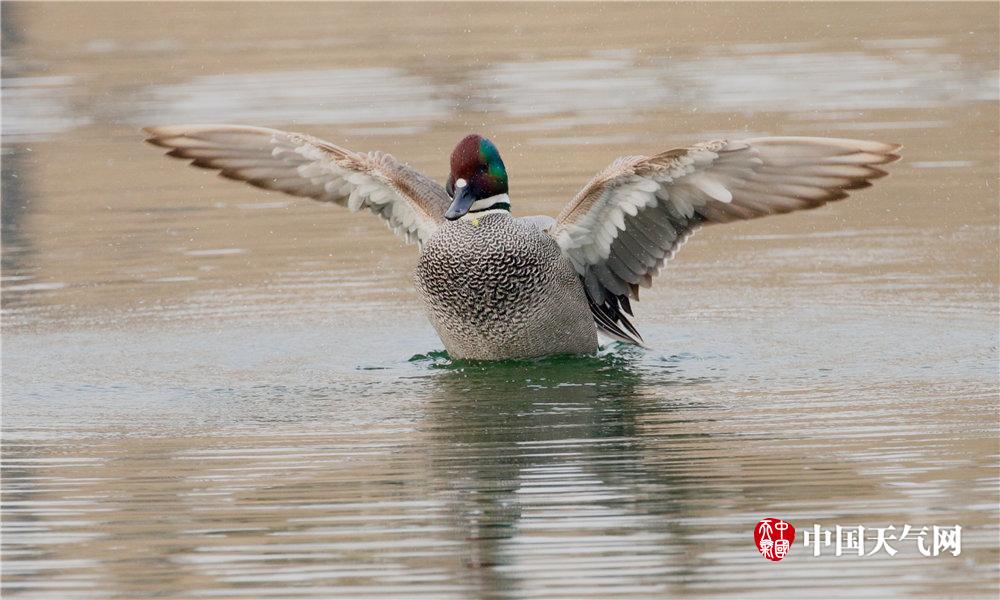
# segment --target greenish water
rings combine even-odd
[[[405,347],[435,347],[430,331],[400,329],[409,342],[394,342],[371,321],[352,324],[373,333],[369,352],[343,357],[321,329],[268,324],[197,331],[184,328],[81,334],[14,335],[5,339],[5,587],[14,594],[84,596],[99,586],[138,595],[149,589],[177,596],[211,596],[221,589],[240,597],[356,595],[602,597],[747,593],[747,581],[764,577],[775,589],[811,588],[821,595],[886,593],[904,596],[963,571],[968,593],[989,593],[994,540],[990,371],[987,361],[938,367],[924,362],[945,355],[898,332],[864,332],[878,320],[859,323],[852,344],[831,350],[838,337],[799,313],[799,323],[815,325],[807,348],[766,325],[654,329],[652,339],[670,337],[688,351],[672,354],[610,346],[595,357],[563,357],[492,364],[450,360],[442,350],[413,355]],[[784,577],[776,583],[752,545],[752,526],[765,515],[778,515],[802,529],[820,524],[963,524],[962,557],[925,558],[901,544],[897,557],[814,557],[798,544],[780,566]],[[954,337],[988,344],[989,335],[951,323]],[[893,360],[893,369],[867,360],[872,353]],[[888,574],[918,577],[912,584]],[[850,584],[832,573],[851,572]]]

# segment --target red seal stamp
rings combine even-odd
[[[795,538],[795,529],[789,522],[775,518],[765,518],[758,522],[754,530],[754,540],[757,548],[761,555],[772,561],[780,561],[785,557],[790,549]]]

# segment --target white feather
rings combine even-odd
[[[731,202],[733,197],[732,193],[719,182],[703,174],[697,174],[689,177],[687,181],[715,200],[725,203]]]
[[[348,208],[352,211],[357,211],[361,209],[364,203],[364,199],[359,190],[362,188],[357,187],[351,190],[348,200]]]

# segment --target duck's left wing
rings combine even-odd
[[[426,242],[440,224],[451,201],[443,187],[424,175],[382,152],[357,153],[307,135],[265,128],[234,125],[181,125],[146,128],[149,143],[170,149],[169,156],[190,160],[193,166],[220,171],[220,176],[242,181],[261,188],[343,205],[353,210],[367,209],[386,220],[390,228],[410,241]]]
[[[564,209],[550,232],[582,278],[598,327],[609,336],[638,344],[642,338],[623,313],[632,314],[629,298],[638,299],[638,286],[650,287],[653,278],[695,229],[702,225],[749,219],[816,207],[847,196],[847,191],[871,186],[871,181],[888,174],[876,166],[897,160],[899,145],[857,140],[804,137],[769,137],[734,141],[719,140],[673,150],[652,157],[640,156],[621,157],[592,179]]]
[[[518,217],[517,220],[530,225],[541,231],[549,231],[555,224],[557,221],[548,215],[534,215],[530,216]]]

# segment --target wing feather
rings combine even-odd
[[[380,152],[356,153],[311,136],[265,128],[234,125],[181,125],[146,128],[149,144],[171,149],[166,155],[189,160],[193,166],[219,171],[220,176],[265,189],[337,204],[356,210],[367,209],[386,220],[390,228],[410,241],[426,242],[442,221],[450,201],[443,187],[424,175],[395,160],[391,155]]]
[[[697,227],[813,208],[847,197],[848,191],[870,187],[874,180],[888,175],[880,166],[899,160],[899,145],[860,140],[807,137],[767,137],[736,141],[717,140],[668,151],[651,157],[623,156],[595,176],[563,210],[550,232],[581,276],[596,321],[602,332],[621,340],[641,344],[641,337],[623,313],[631,314],[630,299],[638,299],[638,287],[648,285]]]

